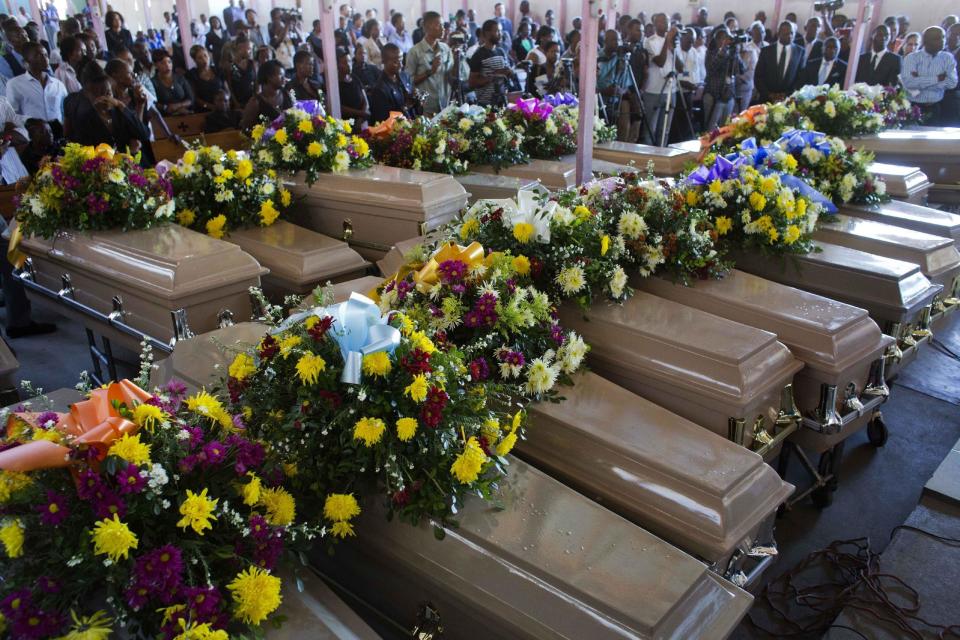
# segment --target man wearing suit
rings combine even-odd
[[[820,37],[821,31],[821,22],[819,16],[814,16],[809,18],[805,25],[803,38],[798,38],[797,43],[804,47],[804,51],[805,59],[809,61],[814,58],[818,58],[822,56],[823,41]]]
[[[890,35],[888,27],[884,24],[880,24],[874,30],[871,43],[871,50],[861,55],[859,60],[856,77],[856,82],[862,82],[872,85],[893,86],[897,84],[901,66],[901,57],[888,50]]]
[[[798,87],[805,85],[838,85],[842,88],[844,83],[847,69],[846,63],[838,58],[839,46],[839,40],[835,37],[830,37],[825,40],[823,47],[823,55],[809,60],[806,65],[797,84]]]
[[[801,70],[804,68],[804,48],[794,43],[795,28],[792,22],[784,21],[779,25],[776,43],[761,50],[755,72],[755,85],[761,102],[780,101],[794,90]]]

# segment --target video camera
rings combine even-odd
[[[814,10],[818,12],[830,11],[834,11],[843,7],[844,5],[844,0],[826,0],[828,1],[818,2],[814,3]]]
[[[751,42],[752,40],[751,36],[742,29],[739,29],[731,33],[732,45],[745,44]]]

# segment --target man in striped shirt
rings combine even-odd
[[[941,106],[945,91],[957,87],[958,81],[957,63],[954,56],[944,50],[945,32],[940,26],[930,26],[923,32],[923,48],[907,55],[902,64],[901,81],[908,94],[911,101],[923,110],[926,124],[941,124]]]

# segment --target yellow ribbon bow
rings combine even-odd
[[[422,267],[414,273],[413,278],[417,288],[420,292],[426,294],[436,284],[440,281],[438,269],[440,264],[447,261],[459,261],[466,264],[468,273],[475,267],[484,262],[484,249],[479,242],[474,241],[469,246],[464,247],[453,242],[448,243],[436,251],[431,259]]]

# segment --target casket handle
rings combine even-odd
[[[919,321],[919,327],[912,332],[912,337],[917,340],[921,340],[932,336],[932,332],[930,329],[930,323],[932,312],[932,305],[928,305],[922,310]]]
[[[417,622],[415,627],[411,631],[411,636],[417,640],[433,640],[442,636],[443,632],[442,621],[439,613],[431,603],[425,603],[420,606],[417,615]]]
[[[354,233],[352,219],[347,218],[342,221],[342,230],[343,228],[342,238],[344,241],[348,241],[352,238]]]
[[[57,293],[58,297],[67,298],[75,299],[75,289],[69,274],[61,274],[61,288]]]
[[[122,298],[119,294],[112,297],[112,311],[108,315],[109,321],[116,323],[121,323],[125,324],[126,316],[127,314],[124,308]]]
[[[187,313],[184,308],[180,308],[171,312],[174,336],[172,342],[174,344],[179,341],[191,338],[195,335],[190,328],[187,319]]]
[[[222,308],[217,315],[217,324],[218,328],[225,328],[235,325],[233,312],[227,308]]]
[[[21,271],[20,277],[24,280],[28,280],[34,282],[36,281],[36,272],[34,264],[32,258],[26,258]]]

